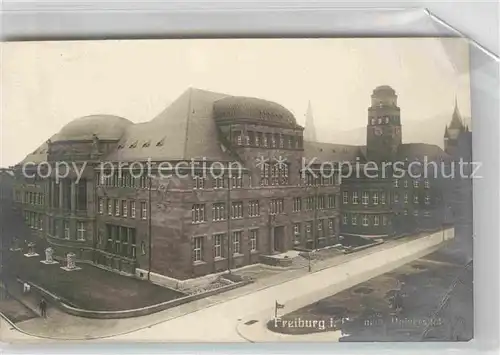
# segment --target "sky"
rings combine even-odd
[[[92,114],[110,114],[124,117],[134,122],[149,121],[191,86],[233,95],[252,96],[277,102],[292,111],[300,124],[304,124],[308,101],[312,104],[316,129],[323,132],[348,130],[367,125],[367,111],[373,89],[380,85],[389,85],[396,90],[401,113],[402,122],[422,120],[445,114],[451,115],[456,96],[462,115],[470,116],[469,50],[466,40],[450,38],[353,38],[349,39],[207,39],[29,42],[1,42],[1,167],[15,164],[73,119]]]

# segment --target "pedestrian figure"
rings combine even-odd
[[[31,288],[29,284],[25,282],[24,281],[23,288],[23,293],[27,294],[28,293],[30,292],[30,288]]]
[[[44,298],[42,298],[39,304],[40,312],[42,317],[46,317],[47,304]]]

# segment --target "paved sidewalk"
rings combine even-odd
[[[185,316],[209,308],[214,309],[207,313],[215,311],[219,305],[223,307],[225,303],[238,304],[244,303],[244,307],[254,311],[263,308],[262,301],[266,300],[272,303],[277,294],[288,294],[288,297],[296,297],[299,290],[310,294],[310,284],[324,286],[329,277],[320,271],[334,268],[349,261],[353,261],[368,255],[386,250],[419,238],[414,237],[389,241],[383,244],[351,254],[342,255],[331,259],[323,260],[313,264],[312,274],[308,272],[307,268],[284,271],[280,274],[258,280],[252,284],[153,314],[134,318],[109,320],[90,319],[72,316],[53,308],[49,309],[47,319],[35,319],[15,324],[22,331],[35,336],[55,339],[74,340],[83,340],[109,338],[117,336],[129,339],[143,339],[142,333],[149,333],[159,325],[170,324],[174,326],[176,322],[165,322],[169,320],[183,318],[181,323],[193,318]],[[233,331],[235,327],[234,318],[235,312],[227,310],[214,317],[230,317]],[[197,313],[193,316],[202,322],[202,314]],[[162,339],[169,335],[160,332]],[[183,341],[184,336],[179,336],[178,341]],[[177,334],[175,327],[171,334]],[[268,307],[267,303],[264,307]]]

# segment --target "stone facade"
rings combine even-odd
[[[368,237],[387,237],[440,226],[445,219],[446,205],[442,179],[419,179],[397,178],[393,169],[388,169],[386,177],[370,178],[363,175],[340,179],[339,163],[359,163],[404,161],[403,170],[408,170],[411,161],[427,157],[434,161],[447,160],[447,155],[439,147],[422,144],[403,144],[400,111],[394,89],[385,86],[375,89],[368,112],[367,147],[361,147],[304,141],[303,130],[290,111],[276,103],[254,98],[237,97],[194,89],[188,90],[149,123],[135,124],[116,116],[88,116],[71,122],[16,167],[15,202],[24,213],[26,222],[33,232],[53,248],[56,259],[63,259],[67,253],[74,253],[77,260],[146,279],[150,276],[186,280],[259,262],[260,257],[285,252],[293,248],[310,250],[338,244],[340,235],[358,235]],[[70,165],[69,174],[58,180],[54,169],[62,160]],[[323,163],[329,163],[326,176],[314,176]],[[311,170],[304,169],[303,159],[313,161]],[[20,174],[23,164],[28,175]]]

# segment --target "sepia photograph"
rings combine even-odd
[[[1,63],[0,339],[10,344],[63,341],[110,342],[349,342],[464,342],[474,339],[472,181],[481,178],[481,164],[472,160],[469,43],[463,38],[277,38],[269,39],[192,39],[2,42]]]

